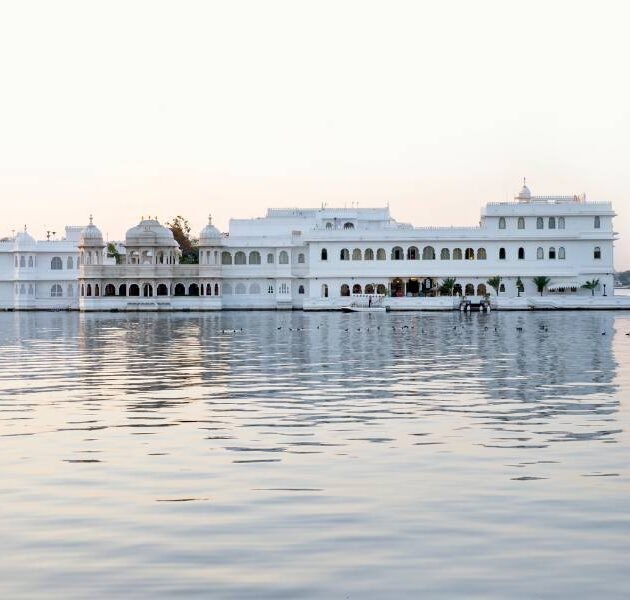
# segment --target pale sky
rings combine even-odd
[[[165,220],[182,213],[198,231],[212,212],[214,223],[225,231],[229,217],[259,216],[270,206],[389,205],[394,218],[418,225],[476,225],[482,204],[515,196],[525,175],[534,195],[587,193],[587,199],[612,201],[617,213],[616,267],[630,269],[630,68],[630,3],[606,1],[436,1],[429,2],[313,1],[61,1],[0,0],[0,237],[27,224],[34,235],[88,221],[88,214],[110,239],[118,239],[145,214]]]

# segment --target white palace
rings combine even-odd
[[[526,184],[512,202],[488,203],[483,209],[478,227],[415,227],[392,219],[388,208],[269,209],[265,217],[230,220],[229,233],[222,233],[209,222],[199,235],[199,264],[179,264],[180,251],[171,231],[154,219],[145,219],[127,231],[120,263],[108,257],[102,233],[92,222],[86,227],[67,227],[63,240],[36,241],[25,230],[0,242],[0,309],[159,310],[281,309],[329,310],[374,296],[391,310],[449,310],[458,308],[463,298],[490,297],[494,309],[558,308],[630,308],[627,299],[614,295],[613,278],[614,213],[610,203],[586,201],[585,196],[532,196]],[[454,294],[443,295],[439,288],[446,278],[455,278]],[[540,276],[550,278],[541,295],[533,279]],[[501,277],[497,292],[487,284],[491,277]],[[583,283],[599,280],[595,290],[583,289]]]

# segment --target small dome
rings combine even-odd
[[[15,241],[16,245],[23,245],[34,244],[35,240],[27,231],[26,224],[23,231],[17,233],[15,237]]]
[[[100,246],[104,245],[101,231],[93,224],[93,219],[91,214],[89,224],[81,232],[79,240],[79,246]]]
[[[214,245],[221,240],[221,234],[219,230],[214,226],[212,224],[211,216],[209,216],[208,224],[201,230],[200,235],[199,241],[200,245]]]
[[[516,199],[522,201],[529,201],[531,198],[531,192],[529,188],[528,188],[526,184],[526,180],[524,178],[523,182],[523,186]]]
[[[170,229],[160,224],[158,219],[142,219],[140,223],[127,231],[125,247],[136,246],[155,247],[159,246],[174,247],[179,247]]]

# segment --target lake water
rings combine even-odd
[[[630,314],[606,312],[352,315],[292,312],[228,312],[217,314],[148,314],[0,313],[0,591],[3,598],[61,596],[65,598],[190,596],[220,598],[627,598],[630,590],[630,340]]]

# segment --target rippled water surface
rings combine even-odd
[[[259,312],[229,312],[218,314],[152,314],[0,313],[0,591],[3,597],[148,597],[184,595],[223,598],[628,598],[630,579],[630,314],[602,312],[354,315]]]

